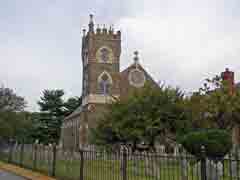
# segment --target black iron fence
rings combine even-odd
[[[38,145],[15,145],[8,149],[1,150],[1,160],[16,164],[20,166],[44,173],[53,176],[57,177],[57,179],[72,180],[153,180],[240,180],[240,166],[239,151],[235,149],[235,151],[226,156],[222,159],[209,159],[205,157],[204,148],[202,154],[202,158],[199,159],[186,153],[169,154],[161,153],[151,153],[143,152],[133,153],[124,148],[122,150],[115,152],[104,150],[98,150],[94,149],[88,150],[81,150],[77,152],[71,151],[65,151],[54,146],[48,146]]]

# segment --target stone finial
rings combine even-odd
[[[87,35],[86,34],[86,29],[83,29],[82,32],[83,32],[83,36]]]
[[[103,30],[102,28],[103,34],[107,34],[107,29],[105,24],[103,24]]]
[[[90,14],[89,28],[89,32],[94,32],[94,25],[93,18],[93,14]]]
[[[113,34],[113,25],[110,25],[109,30],[109,34]]]
[[[97,34],[100,34],[101,33],[101,29],[99,24],[97,24]]]
[[[93,23],[93,14],[90,14],[89,17],[90,17],[90,21],[88,22]]]
[[[139,62],[139,55],[138,57],[139,53],[138,51],[134,51],[134,60],[135,64],[138,64]]]

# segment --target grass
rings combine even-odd
[[[151,173],[151,176],[146,170],[146,162],[143,160],[139,160],[135,166],[133,160],[127,160],[127,175],[129,180],[155,180],[158,174],[159,179],[168,180],[176,180],[181,178],[181,173],[180,164],[177,162],[163,162],[159,162],[157,167],[154,172]],[[85,160],[84,165],[84,180],[118,180],[122,179],[121,170],[121,164],[119,160],[104,160],[98,159],[100,160]],[[80,166],[79,161],[72,161],[71,163],[64,161],[59,161],[57,164],[57,176],[64,179],[79,179]],[[197,176],[193,176],[194,173],[193,166],[192,166],[187,169],[187,175],[189,180],[198,180]],[[151,172],[151,167],[150,170]]]
[[[127,174],[128,180],[154,180],[158,179],[163,180],[181,180],[184,169],[181,168],[181,162],[179,158],[173,158],[171,159],[162,157],[157,160],[153,158],[148,161],[145,159],[131,160],[127,160]],[[109,156],[105,157],[100,154],[99,156],[91,157],[84,160],[84,180],[122,180],[121,163],[118,158],[115,160]],[[56,175],[59,179],[70,180],[78,180],[80,176],[80,159],[70,160],[64,160],[58,157],[56,163]],[[188,180],[200,180],[200,173],[197,169],[195,163],[190,163],[185,170],[186,175]],[[46,161],[40,160],[39,156],[35,170],[49,175],[51,171],[51,165]],[[33,167],[33,158],[31,154],[24,154],[22,166],[32,169]],[[227,159],[224,163],[224,177],[221,177],[221,180],[237,180],[237,178],[230,178],[229,169],[229,162]],[[17,165],[20,160],[20,153],[14,153],[13,160]],[[8,159],[6,155],[0,154],[1,158]]]

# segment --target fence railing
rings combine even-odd
[[[186,153],[171,154],[139,152],[137,153],[133,153],[125,149],[115,152],[103,150],[79,150],[78,152],[70,151],[65,151],[54,146],[36,145],[16,145],[1,151],[1,160],[11,163],[56,177],[59,179],[70,180],[240,180],[240,166],[239,151],[235,150],[235,152],[228,155],[221,159],[208,160],[204,155],[204,148],[202,154],[202,158],[198,159],[195,157]]]

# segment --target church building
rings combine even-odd
[[[139,62],[138,52],[136,50],[134,53],[133,63],[123,71],[120,71],[121,49],[121,32],[119,31],[115,32],[111,26],[108,30],[105,26],[103,28],[97,27],[96,29],[93,20],[93,15],[90,15],[90,19],[87,31],[83,30],[81,55],[83,68],[82,79],[82,105],[75,110],[74,112],[64,119],[61,131],[61,143],[64,148],[69,148],[74,149],[86,147],[88,145],[89,129],[95,127],[97,122],[103,114],[106,109],[106,104],[117,98],[118,99],[126,98],[134,89],[142,88],[147,81],[154,86],[158,86],[156,82],[152,78],[144,69]]]

